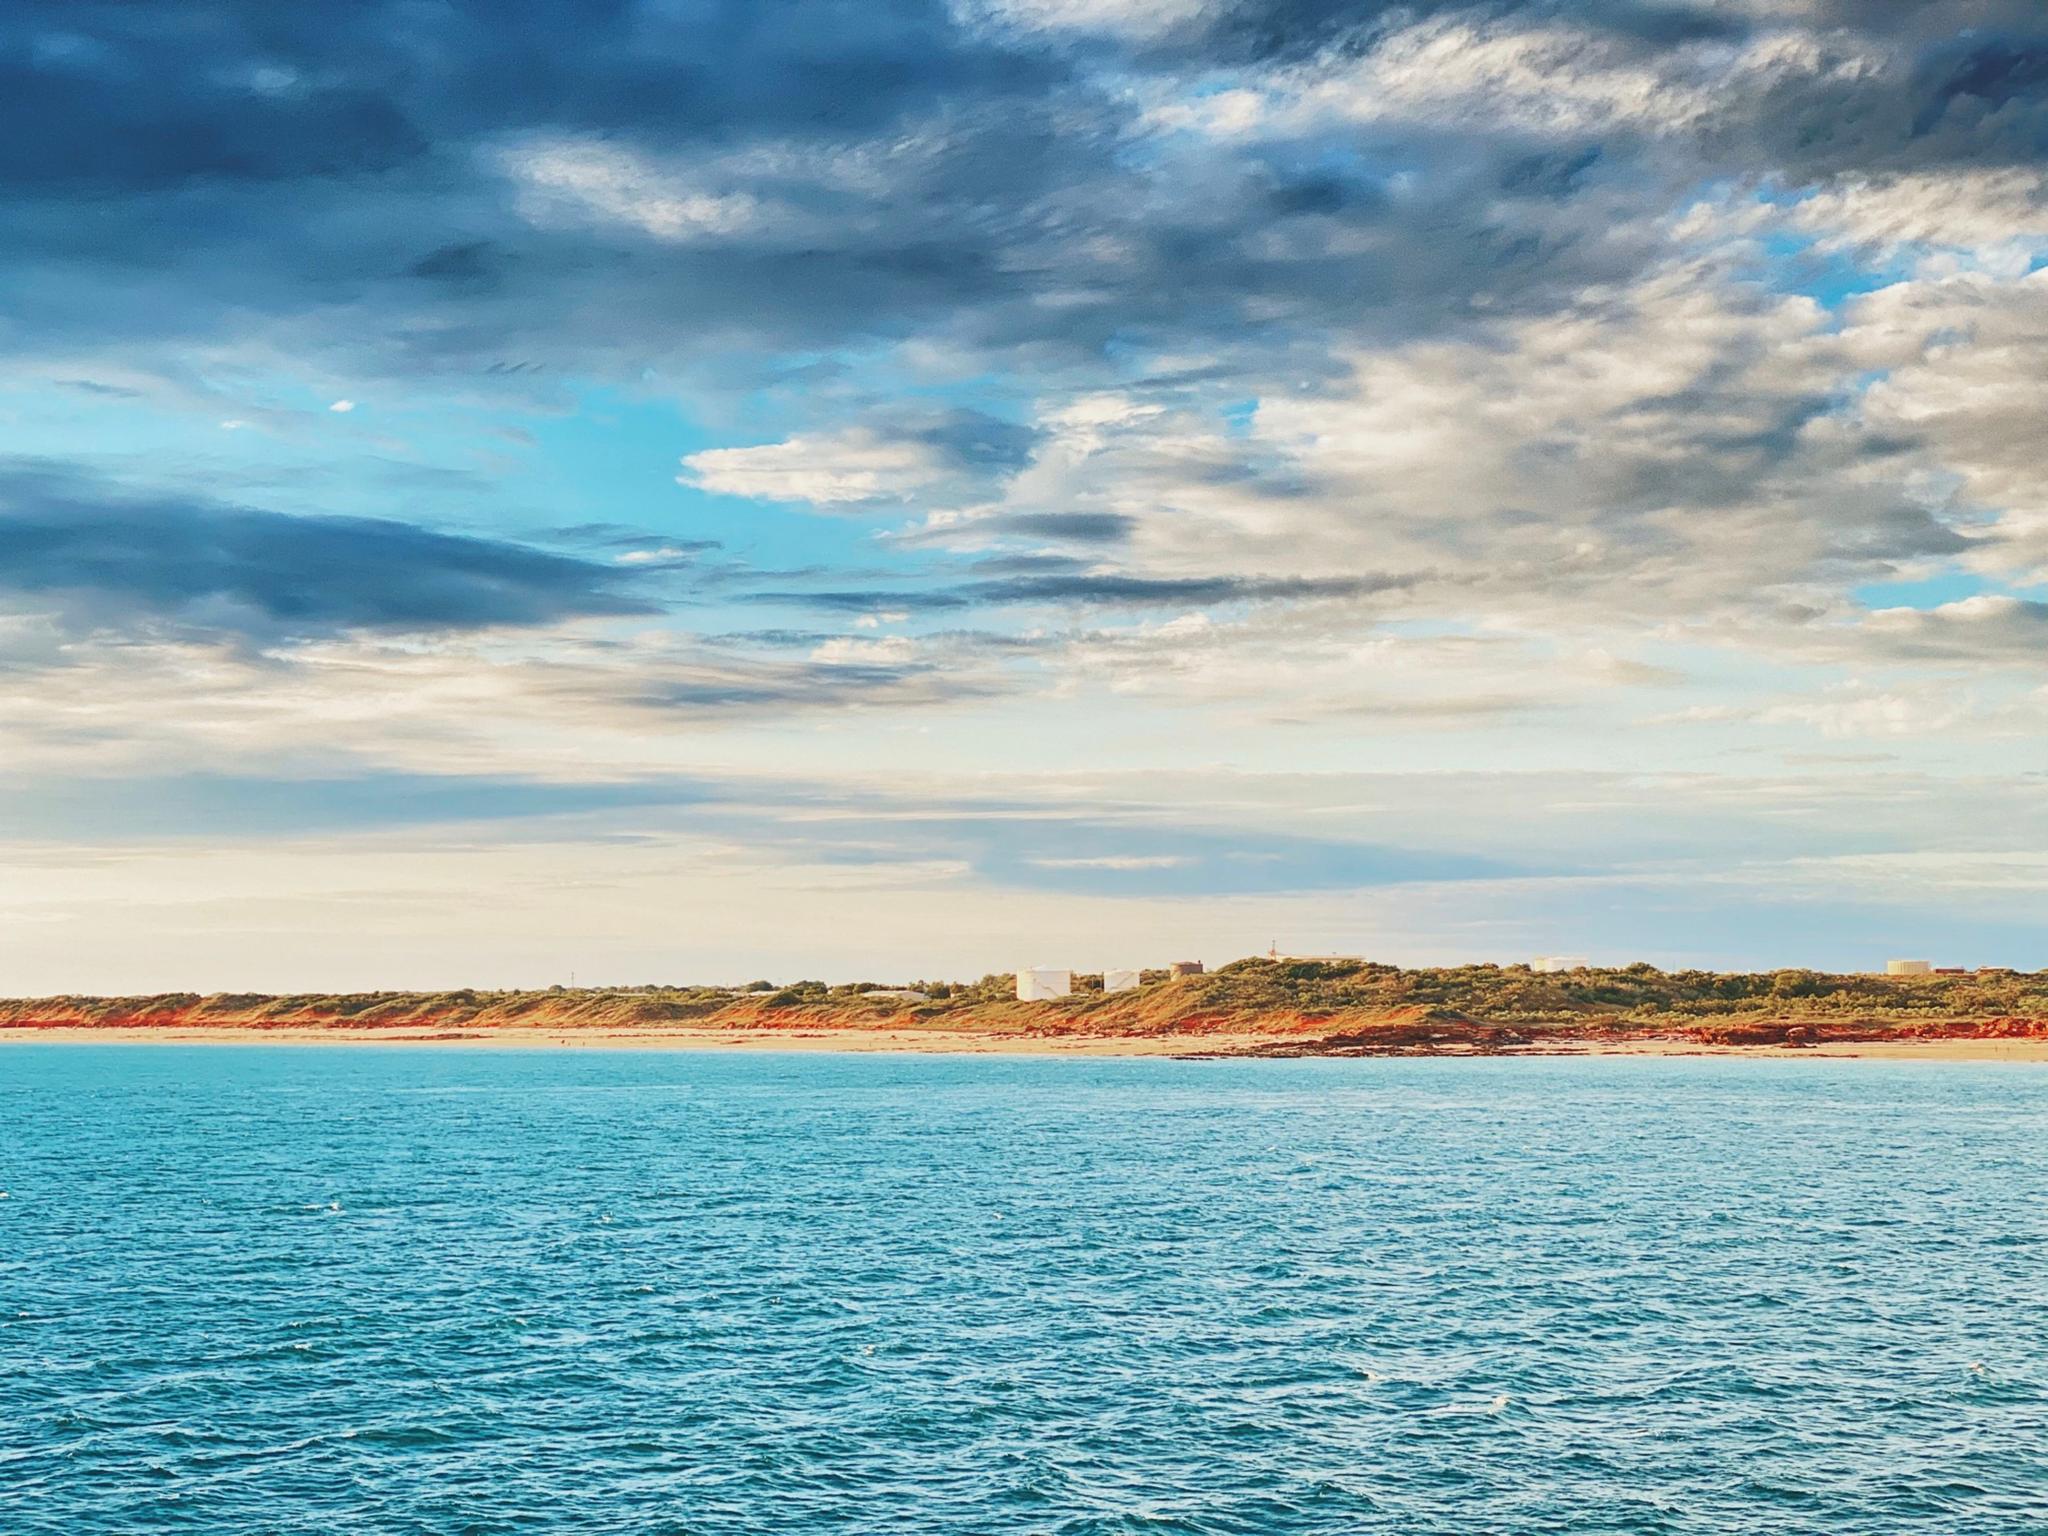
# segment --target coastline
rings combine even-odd
[[[509,1026],[469,1029],[190,1026],[186,1025],[51,1026],[0,1027],[0,1047],[10,1044],[385,1046],[523,1050],[574,1049],[661,1051],[790,1051],[844,1053],[973,1054],[1007,1056],[1237,1060],[1277,1059],[1271,1033],[1223,1033],[1188,1036],[1091,1034],[1025,1034],[993,1031],[872,1028],[540,1028]],[[1285,1059],[1567,1057],[1735,1057],[1795,1059],[2048,1063],[2048,1038],[1974,1037],[1819,1042],[1805,1045],[1723,1044],[1649,1036],[1619,1040],[1556,1040],[1503,1049],[1475,1049],[1455,1042],[1432,1050],[1409,1047],[1365,1050],[1308,1039],[1289,1041]]]
[[[1299,1057],[1718,1055],[1972,1061],[2048,1061],[2048,975],[2009,973],[1895,978],[1794,972],[1761,974],[1663,973],[1647,966],[1557,974],[1488,966],[1412,971],[1360,962],[1251,960],[1201,974],[1150,977],[1112,993],[1090,984],[1050,1000],[1018,1000],[1010,976],[897,989],[800,981],[779,989],[678,986],[286,994],[234,993],[0,998],[0,1042],[457,1046],[496,1048],[950,1053],[974,1055],[1252,1059]]]

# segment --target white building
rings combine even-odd
[[[1141,971],[1133,968],[1117,968],[1103,971],[1103,992],[1108,993],[1135,991],[1141,986]]]
[[[1536,956],[1530,962],[1530,970],[1540,974],[1557,974],[1588,968],[1589,962],[1585,956]]]
[[[1931,961],[1918,959],[1887,959],[1885,973],[1892,976],[1924,975],[1931,974],[1934,968]]]
[[[1072,991],[1071,971],[1063,968],[1041,968],[1022,968],[1016,973],[1017,997],[1020,1001],[1048,1000],[1068,995]]]

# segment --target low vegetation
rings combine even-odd
[[[1965,975],[1899,977],[1792,970],[1763,973],[1665,972],[1645,964],[1540,975],[1521,965],[1410,969],[1378,964],[1246,959],[1192,978],[1148,970],[1138,991],[1104,994],[1099,976],[1076,976],[1074,995],[1051,1002],[1018,1003],[1007,973],[968,982],[833,985],[813,980],[736,987],[676,986],[330,995],[184,994],[122,998],[65,997],[0,1001],[0,1028],[135,1027],[479,1032],[521,1027],[554,1030],[879,1028],[1041,1035],[1246,1035],[1329,1045],[1452,1042],[1482,1048],[1641,1036],[1732,1043],[1800,1043],[1828,1039],[2048,1033],[2048,974],[1988,970]]]

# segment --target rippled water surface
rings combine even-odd
[[[39,1533],[1180,1532],[2024,1532],[2048,1520],[2048,1071],[2038,1067],[1729,1061],[1090,1062],[919,1057],[28,1046],[0,1051],[0,1532]]]

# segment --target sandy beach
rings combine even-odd
[[[1036,1035],[985,1031],[898,1029],[557,1029],[506,1027],[465,1030],[112,1026],[90,1027],[0,1028],[0,1047],[8,1044],[386,1046],[503,1049],[578,1049],[688,1051],[900,1052],[1058,1057],[1136,1057],[1202,1059],[1248,1056],[1274,1044],[1271,1034],[1215,1034],[1198,1036]],[[1646,1038],[1627,1042],[1556,1042],[1497,1052],[1449,1046],[1442,1049],[1390,1051],[1381,1054],[1444,1056],[1755,1057],[1971,1062],[2048,1062],[2048,1039],[2005,1038],[1832,1042],[1808,1046],[1710,1045],[1684,1040]],[[1311,1047],[1302,1055],[1357,1055],[1355,1051],[1319,1053]]]

